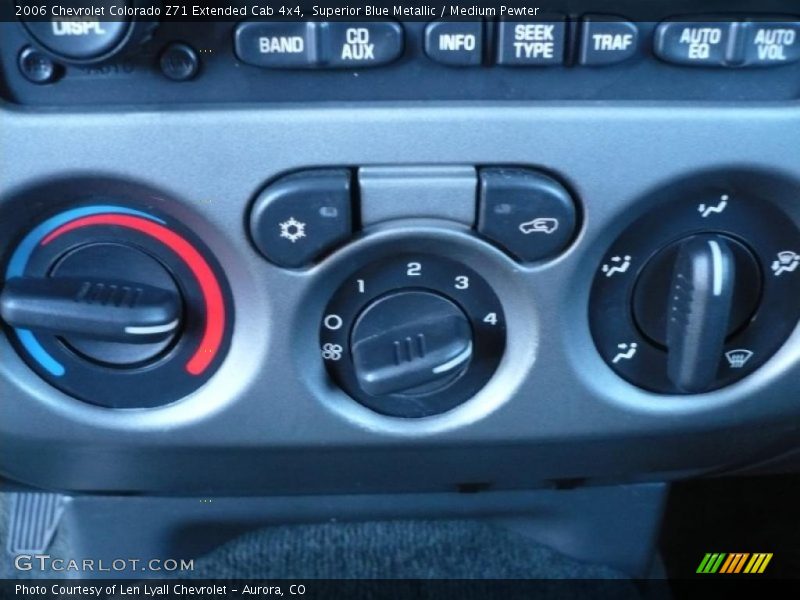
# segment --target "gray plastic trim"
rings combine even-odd
[[[779,204],[800,223],[800,111],[795,104],[727,105],[675,103],[428,104],[260,108],[31,113],[0,108],[0,237],[3,253],[39,216],[73,197],[104,191],[146,200],[191,226],[214,251],[232,283],[237,316],[231,352],[215,377],[196,393],[172,405],[150,410],[112,411],[70,399],[37,378],[15,352],[7,335],[0,335],[0,471],[9,478],[52,489],[124,491],[264,493],[335,493],[449,490],[462,483],[484,482],[496,489],[536,487],[546,480],[569,478],[621,481],[679,477],[761,460],[798,446],[800,337],[798,330],[759,372],[725,389],[691,398],[660,396],[639,390],[617,377],[598,356],[589,331],[587,305],[592,278],[610,243],[630,222],[654,205],[710,185],[723,185]],[[474,399],[450,413],[412,423],[371,414],[330,384],[318,355],[317,330],[328,296],[351,271],[380,252],[419,251],[431,247],[465,261],[495,286],[508,320],[508,351],[491,383]],[[562,177],[584,207],[582,227],[571,247],[554,261],[522,266],[457,224],[396,220],[365,229],[356,240],[309,270],[286,271],[267,263],[252,247],[245,232],[245,216],[254,194],[278,174],[303,168],[342,164],[370,166],[515,164],[541,168]]]
[[[477,197],[477,178],[476,169],[470,166],[404,167],[363,167],[358,170],[358,179],[360,187],[361,219],[364,227],[399,218],[434,218],[451,220],[471,227],[475,220]]]

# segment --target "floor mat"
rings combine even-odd
[[[196,561],[193,577],[240,578],[400,578],[441,579],[488,578],[625,579],[622,575],[606,567],[580,563],[508,530],[476,521],[391,521],[383,522],[345,523],[285,526],[266,528],[242,536]]]

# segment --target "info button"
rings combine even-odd
[[[425,31],[425,53],[433,60],[440,63],[453,66],[477,66],[481,64],[483,52],[483,23],[478,21],[472,22],[446,21],[439,21],[428,24]]]
[[[305,68],[314,67],[318,61],[318,50],[316,40],[316,24],[311,22],[261,22],[252,21],[239,24],[235,32],[235,53],[242,62],[255,66],[269,68]]]

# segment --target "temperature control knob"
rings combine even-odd
[[[133,365],[155,358],[180,333],[183,299],[180,290],[164,267],[155,259],[127,244],[101,244],[83,246],[62,259],[48,277],[19,277],[8,280],[0,296],[0,314],[5,322],[15,328],[55,336],[87,359],[102,364]]]
[[[203,244],[181,225],[153,213],[126,206],[103,204],[81,206],[61,212],[34,227],[12,252],[0,290],[0,316],[12,335],[19,353],[40,376],[62,391],[89,403],[116,408],[142,408],[165,404],[182,398],[202,385],[221,363],[229,343],[233,316],[229,289],[220,268]]]

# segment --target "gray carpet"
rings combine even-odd
[[[396,521],[291,525],[263,528],[238,537],[207,554],[195,559],[195,570],[189,575],[194,578],[235,579],[243,578],[266,579],[600,579],[615,580],[612,590],[614,596],[631,597],[635,589],[622,574],[606,567],[581,563],[502,527],[478,521]],[[13,568],[13,557],[6,552],[5,544],[8,534],[8,495],[0,493],[0,578],[45,578],[55,574],[36,570],[21,572]],[[65,532],[59,531],[47,552],[54,557],[71,557]]]
[[[271,527],[245,534],[195,561],[193,577],[234,578],[283,578],[452,579],[475,578],[530,579],[543,578],[566,579],[624,579],[623,575],[605,567],[580,563],[508,530],[477,521],[390,521],[386,522],[336,523]]]

